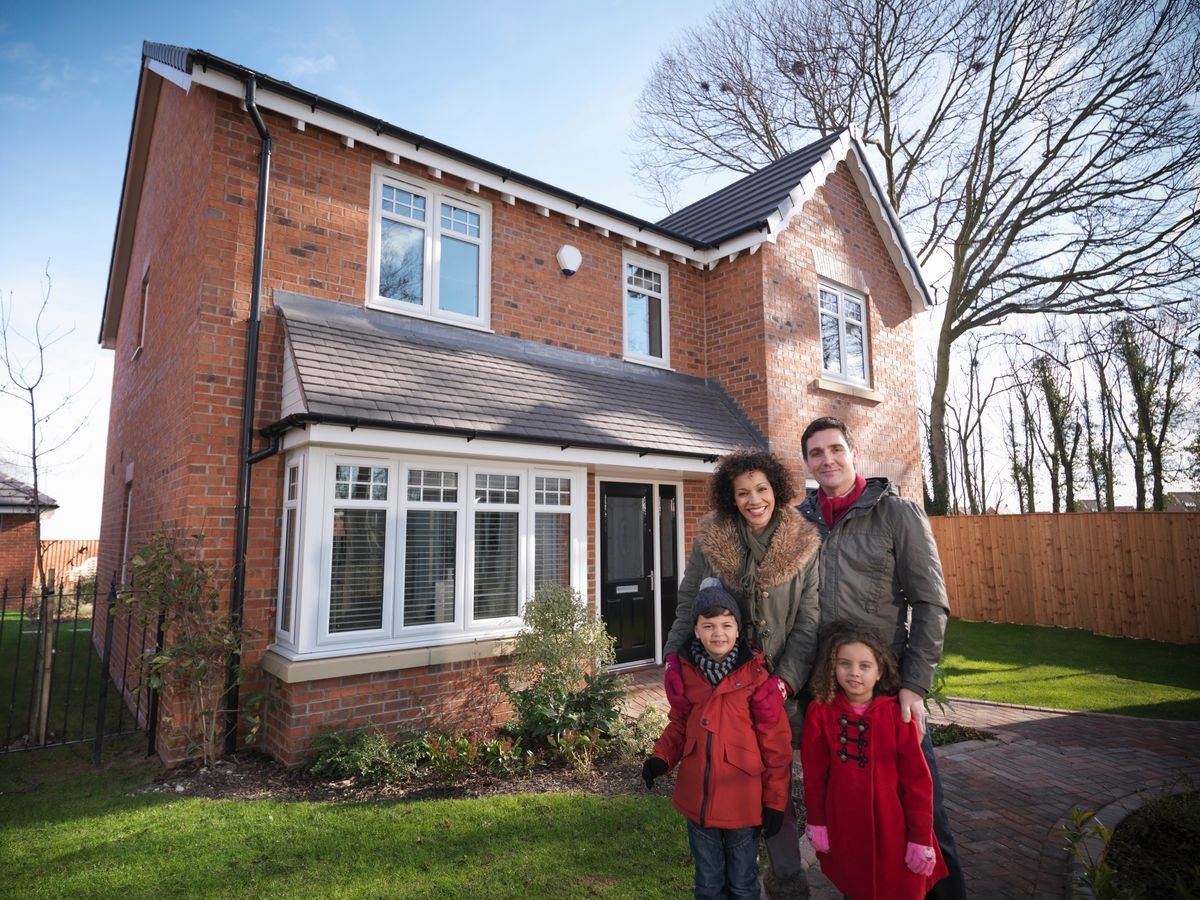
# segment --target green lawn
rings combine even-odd
[[[1200,646],[1100,636],[1080,630],[975,622],[953,619],[948,626],[942,663],[948,696],[1053,708],[1181,720],[1200,720]]]
[[[513,795],[481,799],[357,804],[216,801],[130,791],[149,782],[157,769],[132,749],[114,757],[100,773],[89,768],[86,746],[0,757],[0,894],[25,897],[247,897],[540,897],[665,898],[689,895],[693,871],[683,821],[662,795],[605,797],[583,794]]]
[[[91,645],[91,619],[67,617],[57,624],[52,687],[48,727],[53,740],[66,740],[94,735],[100,682],[101,660]],[[36,624],[22,618],[18,611],[0,612],[0,747],[8,736],[15,740],[26,733],[30,726],[37,635]],[[120,722],[127,728],[133,728],[132,714],[123,710],[116,690],[109,687],[107,729],[112,732]]]

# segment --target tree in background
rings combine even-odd
[[[55,401],[45,402],[43,397],[49,351],[74,329],[58,330],[47,326],[44,322],[50,299],[52,282],[47,268],[41,300],[29,336],[22,335],[13,324],[13,297],[0,295],[0,363],[3,379],[0,383],[0,394],[10,398],[27,408],[27,417],[19,432],[27,436],[27,450],[17,452],[21,467],[30,473],[32,492],[30,500],[34,517],[37,583],[41,594],[38,610],[38,656],[34,699],[33,738],[36,743],[45,743],[48,724],[55,622],[54,587],[47,579],[41,529],[42,504],[39,481],[47,456],[62,448],[84,425],[86,417],[82,418],[60,438],[52,442],[48,439],[46,430],[50,421],[68,409],[78,391],[72,391]]]
[[[1034,0],[864,0],[856,5],[827,0],[747,0],[716,10],[702,27],[690,30],[654,67],[638,103],[639,168],[647,185],[661,184],[675,172],[750,171],[849,123],[879,155],[888,199],[903,217],[923,265],[939,258],[949,269],[937,292],[945,308],[938,336],[928,420],[932,513],[946,513],[951,507],[946,411],[954,344],[965,335],[1020,314],[1122,312],[1163,302],[1164,291],[1200,277],[1200,110],[1193,101],[1200,87],[1200,6],[1190,0],[1106,0],[1049,4]]]

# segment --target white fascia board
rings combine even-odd
[[[893,225],[897,218],[886,197],[881,195],[866,168],[868,164],[862,147],[855,141],[846,157],[849,168],[866,206],[887,249],[894,266],[911,300],[913,313],[917,314],[928,309],[932,294],[925,281],[915,254],[911,249],[902,230]]]
[[[164,79],[176,85],[186,92],[190,92],[192,81],[191,75],[176,68],[165,64],[153,59],[146,59],[147,68]]]
[[[352,431],[348,426],[314,423],[302,428],[292,429],[284,435],[283,450],[288,451],[306,446],[349,448],[359,451],[400,452],[477,458],[554,465],[627,470],[631,472],[662,471],[683,474],[711,475],[713,465],[700,458],[674,456],[652,452],[640,457],[639,452],[570,447],[562,450],[558,445],[507,441],[480,436],[470,440],[464,436],[359,427]]]
[[[697,251],[691,245],[650,231],[640,230],[635,225],[585,206],[578,207],[563,198],[544,192],[515,180],[505,180],[496,174],[475,168],[456,159],[411,144],[320,109],[313,110],[309,105],[275,93],[265,86],[259,85],[255,98],[258,106],[292,119],[300,118],[335,135],[394,154],[428,168],[437,169],[502,194],[507,194],[565,217],[573,217],[617,235],[626,236],[665,252],[701,261],[705,251]],[[241,99],[245,93],[240,81],[210,68],[206,71],[198,67],[191,77],[194,82],[224,94]]]

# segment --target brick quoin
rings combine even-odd
[[[260,139],[239,101],[196,84],[188,94],[166,83],[160,92],[116,342],[99,563],[100,581],[121,577],[123,547],[137,548],[159,527],[204,536],[205,556],[226,573],[231,565],[244,361],[253,264]],[[686,374],[712,379],[724,388],[801,478],[799,433],[810,418],[827,413],[844,417],[858,435],[867,474],[890,473],[908,498],[921,496],[910,301],[843,162],[774,243],[705,271],[661,255],[655,260],[668,268],[671,366]],[[623,240],[504,196],[404,160],[394,164],[377,148],[343,146],[339,137],[312,125],[298,132],[290,119],[263,111],[274,145],[266,223],[256,430],[280,417],[285,334],[271,298],[277,288],[361,307],[367,299],[373,166],[473,196],[491,207],[491,328],[498,334],[615,359],[623,357]],[[266,714],[265,746],[287,764],[299,762],[320,730],[367,725],[396,731],[467,714],[464,698],[482,672],[491,686],[500,663],[407,670],[289,685],[257,668],[273,637],[282,495],[282,455],[253,468],[244,615],[251,637],[243,662],[251,676],[241,693],[267,692],[277,705]],[[883,399],[873,402],[817,388],[821,360],[813,247],[863,274],[869,286],[871,384]],[[688,477],[681,496],[685,551],[708,504],[704,479]],[[594,604],[597,574],[595,473],[587,475],[588,582]],[[554,256],[563,243],[579,247],[584,263],[570,279],[560,272]],[[137,657],[142,636],[119,620],[114,651]],[[148,313],[140,352],[137,348],[143,278],[148,271]],[[498,721],[507,713],[499,697],[475,704]],[[163,711],[180,722],[185,714],[177,698],[166,697]],[[169,762],[182,760],[183,748],[168,738],[162,755]]]

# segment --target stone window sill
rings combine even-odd
[[[334,678],[502,657],[511,654],[513,641],[510,637],[439,646],[379,652],[320,659],[290,660],[272,650],[266,651],[262,663],[264,670],[286,683],[314,682]]]
[[[818,389],[847,395],[873,403],[880,403],[883,399],[882,393],[864,385],[857,385],[835,380],[825,377],[821,377],[816,380],[815,384]]]

